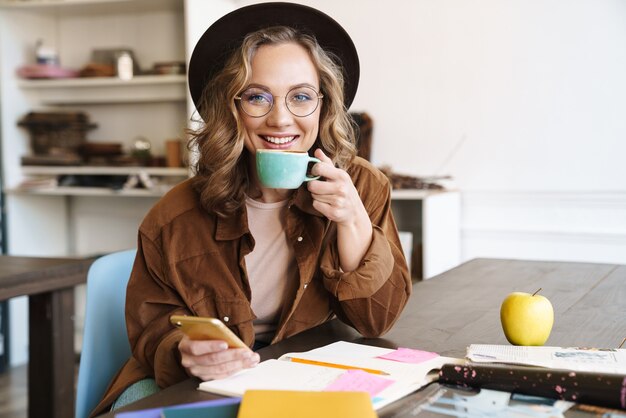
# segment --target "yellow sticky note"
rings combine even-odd
[[[261,390],[249,390],[244,393],[237,418],[291,418],[295,417],[302,418],[376,418],[371,399],[367,392],[325,392],[303,391]]]

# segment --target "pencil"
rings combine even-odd
[[[324,362],[320,361],[290,357],[290,361],[294,362],[299,363],[322,366],[341,369],[350,370],[361,370],[373,374],[384,375],[388,375],[390,374],[380,370],[366,368],[362,367],[345,365],[333,363]]]

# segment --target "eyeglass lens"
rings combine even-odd
[[[304,86],[297,87],[289,91],[285,97],[285,104],[288,110],[295,116],[302,117],[312,114],[316,109],[319,103],[320,97],[314,89]],[[274,96],[266,90],[254,87],[246,90],[240,95],[240,101],[243,111],[250,116],[257,117],[265,116],[273,109],[275,97],[281,96]]]

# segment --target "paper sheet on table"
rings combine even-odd
[[[254,368],[245,370],[225,379],[202,382],[198,389],[227,396],[242,396],[245,391],[254,389],[273,390],[322,391],[347,371],[344,369],[334,368],[288,361],[293,357],[310,360],[351,366],[357,368],[375,369],[386,373],[385,377],[394,383],[381,390],[373,399],[374,408],[379,409],[437,379],[437,374],[428,374],[432,370],[438,370],[443,364],[450,363],[461,364],[464,360],[440,356],[418,364],[405,363],[377,358],[396,350],[340,341],[332,344],[302,353],[289,353],[282,356],[277,360],[269,360],[262,362]]]
[[[468,348],[466,357],[473,362],[482,363],[499,363],[527,365],[569,370],[607,373],[626,374],[626,349],[603,349],[593,348],[528,346],[493,345],[473,344]]]

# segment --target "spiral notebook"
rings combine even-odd
[[[498,363],[518,365],[535,366],[584,372],[594,372],[626,375],[626,349],[610,348],[553,347],[547,346],[522,346],[502,345],[472,344],[467,350],[467,358],[476,363]]]
[[[438,372],[443,364],[463,364],[465,360],[434,355],[419,356],[425,352],[409,349],[402,351],[340,341],[307,352],[286,354],[275,360],[264,361],[254,368],[242,371],[228,378],[203,382],[198,386],[201,390],[225,396],[243,396],[247,390],[347,391],[364,391],[370,394],[374,409],[379,409],[438,379]],[[392,358],[380,358],[387,355]]]

